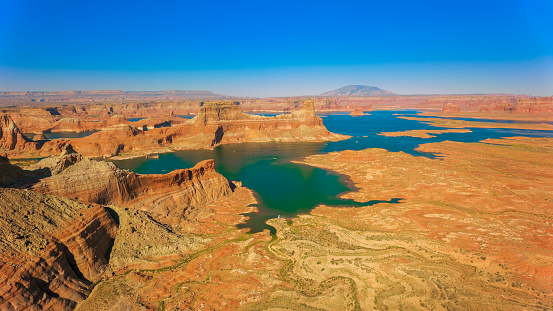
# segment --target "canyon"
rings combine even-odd
[[[173,264],[184,253],[203,245],[206,239],[189,236],[182,236],[180,227],[189,225],[203,211],[202,206],[209,202],[230,196],[239,185],[235,185],[214,171],[213,160],[206,160],[189,169],[183,169],[160,175],[142,175],[119,169],[111,163],[83,157],[66,144],[63,151],[59,156],[50,157],[24,169],[11,165],[5,157],[0,158],[0,167],[3,173],[0,182],[0,190],[0,207],[2,211],[1,251],[2,261],[0,274],[4,280],[1,289],[0,307],[7,310],[62,309],[73,309],[87,297],[96,282],[105,277],[126,272],[130,269],[160,267]]]
[[[553,139],[548,136],[553,129],[549,121],[551,99],[504,95],[388,96],[335,96],[245,100],[183,103],[169,99],[151,103],[99,103],[50,106],[46,100],[31,107],[17,106],[2,108],[0,146],[0,310],[177,310],[181,309],[246,310],[364,310],[377,309],[442,310],[549,309],[553,307],[552,266]],[[266,222],[276,230],[251,233],[240,224],[259,211],[262,198],[239,181],[227,179],[216,170],[216,163],[207,157],[187,167],[158,174],[142,174],[119,168],[113,159],[149,156],[154,160],[164,160],[160,153],[244,143],[300,143],[342,142],[351,136],[339,134],[361,122],[375,122],[376,110],[397,107],[410,108],[423,107],[418,115],[398,112],[396,118],[413,126],[399,131],[391,124],[375,136],[387,139],[425,139],[415,150],[433,157],[418,156],[376,148],[311,153],[292,162],[323,169],[351,183],[351,189],[338,197],[355,201],[355,206],[329,206],[322,204],[291,218],[277,217]],[[431,140],[437,136],[453,134],[468,135],[479,129],[525,130],[538,132],[534,137],[520,135],[469,142]],[[316,116],[319,111],[344,111],[358,117],[342,114],[347,129],[330,133],[331,116]],[[50,133],[91,132],[86,137],[47,139]],[[258,109],[285,113],[263,115],[247,113]],[[352,139],[356,145],[365,134],[357,134]],[[482,117],[507,121],[483,122]],[[273,181],[259,172],[265,184]],[[64,94],[53,94],[63,103]]]
[[[331,133],[324,126],[322,120],[315,114],[313,101],[306,101],[302,108],[293,112],[272,117],[247,114],[237,105],[231,102],[208,102],[202,105],[197,115],[191,119],[178,118],[172,112],[167,116],[150,118],[131,122],[119,115],[108,116],[101,120],[89,120],[74,118],[55,118],[49,121],[54,115],[44,117],[42,122],[35,122],[36,117],[21,113],[15,115],[15,123],[11,115],[2,115],[2,150],[12,158],[22,158],[43,157],[58,154],[65,144],[71,144],[74,149],[84,156],[109,158],[122,154],[129,156],[145,155],[154,152],[166,152],[172,149],[211,148],[219,144],[229,143],[275,141],[329,141],[345,139],[347,136]],[[86,137],[70,139],[58,139],[35,142],[21,134],[20,125],[24,131],[34,131],[39,133],[73,131],[79,132],[94,130],[98,131]],[[44,128],[36,128],[44,124]]]

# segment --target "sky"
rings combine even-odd
[[[225,95],[258,97],[314,95],[352,84],[376,86],[399,94],[447,94],[502,93],[553,96],[553,0],[455,1],[324,1],[278,0],[250,1],[62,1],[0,0],[0,91],[115,90],[206,90]]]

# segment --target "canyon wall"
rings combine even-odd
[[[192,168],[176,170],[166,174],[152,174],[144,175],[120,169],[112,163],[85,158],[68,146],[60,156],[47,158],[30,167],[29,170],[39,171],[44,170],[48,171],[50,175],[32,183],[29,188],[37,192],[75,199],[83,203],[113,204],[143,210],[155,214],[157,219],[167,224],[177,224],[192,212],[193,208],[227,195],[232,193],[231,185],[228,180],[214,170],[214,160],[206,160],[199,163]]]
[[[166,174],[143,175],[120,169],[110,162],[98,161],[83,157],[67,144],[60,155],[46,158],[25,169],[11,165],[6,157],[0,156],[0,187],[14,187],[0,189],[0,276],[3,280],[0,285],[0,310],[39,310],[43,309],[70,310],[87,297],[95,282],[116,273],[138,268],[157,268],[172,264],[186,252],[202,245],[203,239],[183,235],[179,232],[193,221],[207,203],[230,196],[236,186],[214,170],[214,160],[204,160],[192,168],[176,170]],[[157,260],[152,267],[152,257]]]
[[[177,117],[173,114],[131,122],[119,115],[95,122],[74,118],[64,118],[49,125],[46,131],[77,131],[100,130],[90,135],[80,138],[45,140],[40,137],[40,148],[29,149],[27,153],[8,153],[8,157],[43,157],[59,154],[64,145],[71,144],[75,150],[84,156],[93,157],[111,157],[124,153],[133,155],[141,155],[157,152],[165,152],[172,149],[209,148],[223,143],[282,141],[333,141],[347,138],[347,136],[331,133],[325,127],[322,119],[315,114],[313,101],[306,101],[302,108],[293,112],[272,117],[248,114],[243,111],[240,106],[232,102],[215,102],[205,103],[193,119],[185,119]]]
[[[19,129],[15,124],[9,115],[0,115],[0,150],[4,149],[8,151],[14,150],[15,151],[33,151],[39,149],[39,144],[33,142],[21,133]]]

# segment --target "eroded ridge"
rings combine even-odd
[[[200,108],[197,116],[187,120],[177,117],[173,114],[131,122],[121,115],[112,115],[100,120],[88,120],[81,118],[62,118],[51,124],[47,122],[45,129],[36,129],[27,125],[35,123],[24,118],[17,121],[29,130],[35,130],[40,134],[44,132],[73,131],[77,132],[98,130],[92,134],[82,138],[48,140],[42,135],[37,135],[37,141],[22,136],[18,128],[9,115],[2,115],[0,125],[0,152],[6,152],[9,158],[19,158],[42,157],[59,154],[66,144],[70,144],[83,156],[108,158],[123,154],[127,157],[137,156],[182,149],[212,148],[219,144],[248,142],[291,141],[335,141],[349,138],[349,136],[332,133],[327,130],[322,119],[315,114],[313,101],[307,100],[301,108],[288,114],[283,114],[272,117],[248,114],[233,102],[207,102]]]
[[[376,149],[309,156],[304,163],[334,170],[350,176],[360,190],[346,196],[361,201],[377,195],[387,198],[404,197],[400,205],[379,204],[368,208],[335,208],[320,206],[308,216],[302,216],[291,225],[277,220],[270,223],[279,227],[279,240],[271,246],[278,256],[289,260],[289,266],[281,270],[282,277],[294,283],[307,295],[330,293],[327,283],[341,277],[344,293],[339,297],[356,297],[360,307],[370,309],[502,309],[511,308],[546,309],[552,306],[553,251],[551,242],[553,238],[551,207],[553,188],[552,139],[515,138],[507,140],[488,140],[483,143],[466,143],[446,142],[421,145],[420,151],[440,153],[442,159],[434,160]],[[289,294],[273,294],[278,301]],[[345,302],[355,305],[352,298]]]

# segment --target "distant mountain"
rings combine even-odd
[[[383,90],[377,87],[360,85],[348,85],[333,91],[327,92],[320,95],[325,96],[368,96],[389,95],[396,95],[395,93],[388,91]]]

